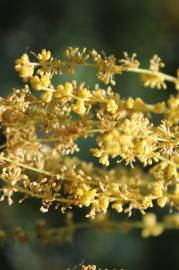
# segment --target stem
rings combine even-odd
[[[126,68],[128,69],[124,69],[123,72],[127,72],[143,74],[155,76],[162,76],[165,80],[166,81],[171,82],[175,84],[177,80],[177,78],[173,76],[166,74],[162,72],[157,72],[150,70],[142,68]],[[97,69],[97,65],[95,64],[94,64],[87,63],[83,65],[87,67],[92,67],[92,68],[96,67]],[[117,70],[119,67],[120,69],[120,65],[116,65]]]
[[[58,174],[51,173],[47,171],[42,169],[38,169],[28,165],[22,163],[8,158],[2,157],[0,158],[3,160],[9,162],[25,169],[36,172],[42,174],[47,175],[52,177],[56,177],[57,175]],[[67,175],[65,176],[64,176],[63,180],[66,181],[74,182],[75,181],[81,181],[80,179],[74,178]],[[90,183],[89,184],[98,186],[99,185],[97,181],[85,180],[86,183]]]
[[[128,67],[123,69],[122,72],[129,72],[133,73],[144,74],[154,76],[158,76],[163,77],[165,81],[171,82],[175,84],[177,80],[177,78],[173,76],[166,74],[162,72],[158,72],[147,69],[141,68],[132,68]],[[96,64],[92,63],[86,63],[82,64],[74,63],[77,65],[82,65],[86,67],[97,68],[99,67]],[[115,64],[116,70],[122,67],[120,65],[116,65]],[[53,91],[52,89],[46,88],[41,89],[44,90],[49,91],[49,90]],[[64,65],[68,65],[68,63],[64,62]],[[40,65],[37,63],[32,63],[35,65]]]
[[[7,145],[6,144],[2,144],[1,146],[0,144],[0,149],[2,149],[6,147]]]
[[[43,196],[39,194],[35,194],[29,190],[26,189],[20,186],[16,185],[15,187],[18,191],[18,192],[29,195],[32,197],[39,199],[44,199],[44,198]],[[54,201],[64,203],[71,203],[69,204],[73,203],[73,200],[62,198],[55,197],[54,200]]]
[[[125,71],[129,72],[143,74],[155,76],[155,75],[157,76],[161,76],[167,81],[171,82],[176,83],[176,79],[177,81],[176,77],[171,76],[167,74],[160,72],[155,72],[150,70],[139,68],[129,68]]]
[[[10,158],[1,157],[2,160],[12,163],[20,167],[24,167],[22,168],[29,170],[42,174],[54,177],[55,175],[56,177],[56,175],[42,169],[35,168],[28,165],[22,163],[15,160],[9,159]]]

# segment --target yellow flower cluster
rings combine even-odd
[[[156,54],[150,61],[148,69],[141,68],[135,53],[130,57],[126,52],[121,60],[112,55],[108,56],[95,50],[89,51],[70,47],[65,51],[63,59],[54,58],[51,52],[44,49],[40,53],[31,55],[23,54],[15,63],[15,69],[26,84],[23,89],[13,90],[12,94],[0,99],[0,121],[6,136],[6,143],[1,146],[0,161],[1,170],[0,177],[2,181],[1,200],[7,198],[9,204],[13,204],[13,195],[17,192],[23,194],[25,198],[34,197],[42,201],[41,211],[47,212],[52,203],[63,212],[74,206],[87,207],[91,210],[86,216],[94,218],[98,213],[106,214],[110,207],[119,213],[123,212],[131,215],[134,208],[138,209],[143,215],[148,208],[152,208],[155,200],[159,207],[169,206],[178,210],[179,206],[179,94],[171,95],[168,100],[154,104],[147,104],[140,98],[129,97],[124,99],[109,86],[102,88],[97,83],[93,89],[89,88],[85,82],[68,81],[55,85],[52,78],[56,75],[61,75],[66,71],[68,75],[74,74],[76,67],[96,68],[97,78],[106,84],[115,84],[115,76],[128,72],[139,74],[146,87],[161,89],[166,89],[168,81],[173,83],[178,91],[179,79],[179,74],[175,77],[160,72],[164,65],[160,58]],[[88,150],[93,156],[97,157],[103,166],[98,168],[89,163],[80,160],[75,157],[65,157],[80,150],[78,143],[79,139],[93,138],[97,146]],[[144,223],[143,236],[158,235],[162,232],[163,228],[157,224],[155,218],[152,214],[144,217]],[[121,164],[111,169],[104,167],[110,165],[112,159]],[[161,121],[158,125],[153,120],[153,115],[160,115]],[[146,167],[145,172],[137,167],[135,163],[140,163],[141,167]],[[41,93],[40,98],[37,92]],[[131,166],[123,168],[129,164]]]

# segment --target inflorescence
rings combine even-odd
[[[153,104],[147,104],[140,98],[120,98],[119,94],[113,91],[111,85],[115,85],[115,76],[127,73],[136,73],[146,87],[166,90],[168,82],[173,83],[177,92],[179,88],[179,72],[177,71],[176,77],[170,76],[160,70],[165,66],[159,56],[154,55],[150,61],[148,69],[142,69],[135,53],[131,57],[125,52],[123,58],[118,60],[113,55],[108,56],[95,50],[89,51],[70,47],[65,51],[63,59],[56,59],[51,52],[44,49],[38,54],[32,52],[23,54],[15,63],[15,68],[25,85],[22,89],[14,89],[11,95],[0,99],[0,115],[1,127],[6,137],[6,143],[0,146],[1,188],[1,201],[7,198],[10,206],[13,202],[13,193],[22,193],[21,201],[27,198],[35,198],[42,201],[41,212],[47,212],[52,205],[63,212],[74,207],[86,207],[90,209],[87,217],[94,218],[98,214],[105,214],[110,207],[120,213],[124,212],[131,215],[133,209],[138,209],[143,215],[148,208],[152,208],[155,201],[159,207],[169,206],[171,210],[179,208],[179,94],[171,95],[168,100]],[[53,76],[61,76],[65,73],[73,76],[78,66],[95,69],[99,80],[108,85],[104,90],[98,83],[91,89],[84,82],[70,81],[54,85]],[[94,138],[97,147],[89,149],[89,153],[98,159],[102,166],[97,168],[91,163],[80,160],[74,154],[80,151],[78,143],[80,139],[85,139],[89,137]],[[152,120],[154,115],[160,115],[161,121],[158,125]],[[113,168],[108,169],[112,159],[121,164]]]

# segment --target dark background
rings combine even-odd
[[[174,74],[179,62],[178,52],[179,42],[179,0],[152,0],[148,1],[132,0],[112,0],[108,1],[86,0],[80,0],[22,1],[5,1],[1,0],[0,5],[0,92],[2,96],[7,95],[13,87],[20,85],[20,81],[14,71],[14,60],[28,48],[35,51],[45,48],[53,51],[55,55],[60,57],[64,49],[69,46],[93,48],[115,54],[117,58],[121,56],[123,51],[136,52],[145,67],[149,58],[155,53],[159,54],[166,64],[166,72]],[[43,247],[34,242],[26,246],[22,246],[12,240],[0,245],[0,269],[33,270],[61,270],[78,265],[83,259],[88,263],[94,263],[100,267],[121,268],[128,270],[152,270],[179,269],[179,245],[178,232],[167,232],[157,238],[142,239],[139,232],[130,232],[129,234],[113,233],[108,234],[94,231],[84,231],[76,234],[72,244],[67,244],[62,247],[58,246],[52,247]],[[4,204],[0,206],[0,222],[12,226],[17,223],[32,231],[35,219],[42,217],[46,219],[48,223],[58,225],[62,218],[60,214],[54,211],[44,215],[39,213],[39,205],[31,200],[22,204],[9,207]],[[142,97],[146,102],[162,101],[173,91],[171,85],[166,92],[143,88],[135,76],[128,74],[119,79],[119,83],[115,88],[123,98],[129,95]],[[75,78],[82,81],[86,79],[91,86],[96,81],[92,72],[79,69]],[[83,153],[87,153],[85,143],[81,142]],[[77,219],[82,217],[78,210],[75,214]],[[83,158],[88,159],[88,157],[83,154]],[[162,212],[168,212],[168,208]]]

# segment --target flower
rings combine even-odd
[[[163,232],[164,228],[163,224],[157,223],[156,217],[154,213],[148,213],[144,215],[143,220],[144,228],[143,226],[142,235],[145,239],[146,238],[150,236],[158,236]]]
[[[85,102],[81,100],[77,100],[77,101],[73,106],[73,111],[78,114],[81,115],[83,115],[86,111]]]
[[[34,72],[34,65],[31,63],[27,54],[23,54],[22,56],[15,61],[15,69],[19,74],[19,75],[24,81],[28,81],[32,76]]]
[[[33,89],[38,90],[42,90],[48,88],[51,82],[50,78],[50,74],[48,73],[45,74],[41,76],[36,75],[31,78],[30,82]]]
[[[44,92],[41,96],[42,100],[43,100],[47,103],[49,103],[51,100],[53,96],[53,92],[51,91],[48,91]]]
[[[41,51],[42,52],[38,54],[38,59],[41,64],[44,62],[45,62],[51,58],[51,52],[48,50],[44,49]]]
[[[117,109],[118,109],[118,105],[116,103],[113,99],[110,99],[107,103],[107,111],[113,114],[116,113]]]
[[[71,96],[73,91],[73,85],[71,83],[67,82],[66,81],[64,85],[60,84],[58,85],[55,93],[55,95],[58,99],[58,97]]]

